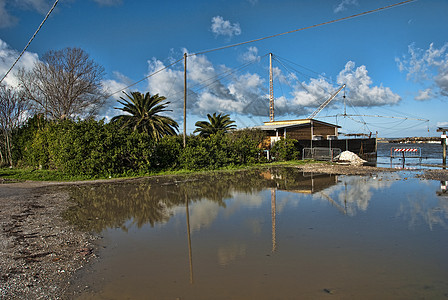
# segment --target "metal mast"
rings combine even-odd
[[[329,99],[328,99],[323,103],[321,104],[319,108],[314,111],[307,119],[311,119],[313,118],[324,108],[331,102],[333,98],[335,98],[338,93],[344,88],[345,88],[346,84],[343,84],[335,93],[331,95]]]
[[[273,79],[272,60],[272,53],[270,53],[270,69],[269,76],[270,74],[269,84],[269,88],[270,92],[269,97],[269,110],[270,122],[274,122],[274,102],[273,83]]]
[[[184,120],[183,129],[183,146],[185,149],[186,145],[186,125],[187,127],[186,120],[186,115],[187,97],[187,53],[184,53],[184,107],[183,116]]]

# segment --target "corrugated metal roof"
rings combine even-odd
[[[255,128],[260,129],[266,131],[270,130],[274,130],[286,128],[299,127],[303,127],[309,125],[307,124],[292,124],[290,125],[262,125],[254,127]]]
[[[341,126],[336,125],[317,120],[311,119],[299,119],[297,120],[276,121],[272,122],[264,122],[264,125],[253,127],[266,131],[271,130],[275,130],[285,128],[299,127],[303,127],[309,125],[311,122],[329,126],[339,128],[341,128]]]

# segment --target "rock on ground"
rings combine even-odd
[[[364,160],[354,153],[349,151],[344,151],[334,158],[335,161],[344,162],[348,162],[353,165],[361,165],[367,161]]]

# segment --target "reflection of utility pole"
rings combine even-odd
[[[344,181],[345,189],[345,193],[344,202],[345,212],[347,212],[347,183],[348,182]]]
[[[191,238],[190,229],[189,210],[189,203],[187,195],[185,193],[186,212],[187,231],[188,241],[189,258],[190,276],[190,284],[192,284],[194,283],[193,276],[193,268],[192,255]]]
[[[276,190],[277,189],[273,188],[271,190],[271,212],[272,232],[272,252],[274,253],[276,250]]]

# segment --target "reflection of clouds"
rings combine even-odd
[[[231,194],[231,200],[226,203],[226,209],[224,212],[225,216],[228,217],[232,215],[237,211],[242,208],[247,207],[257,208],[261,206],[263,202],[264,198],[263,197],[263,193],[246,193],[233,191]]]
[[[442,199],[439,198],[437,203],[431,201],[431,197],[424,193],[418,194],[408,195],[408,203],[402,203],[400,206],[398,215],[403,217],[405,219],[409,219],[409,226],[412,227],[418,223],[421,218],[429,227],[432,230],[435,225],[439,225],[444,228],[448,229],[448,226],[446,222],[448,218],[448,202],[442,198]]]
[[[203,228],[207,228],[211,226],[218,216],[221,208],[217,202],[206,199],[202,199],[201,201],[195,202],[190,202],[189,208],[190,220],[190,226],[192,231],[198,231]],[[256,208],[261,206],[263,202],[263,196],[259,193],[252,194],[239,192],[232,192],[230,197],[226,203],[226,209],[221,212],[225,217],[229,217],[241,209],[247,207],[252,207]],[[169,210],[170,215],[185,215],[185,207],[174,207]]]
[[[232,193],[233,203],[237,203],[245,207],[259,207],[261,206],[263,202],[263,198],[260,193],[254,193],[250,194],[248,193],[234,192]]]
[[[238,258],[244,257],[246,254],[246,245],[242,244],[232,244],[219,248],[218,251],[218,256],[219,264],[223,266],[227,265]]]
[[[374,176],[370,177],[362,176],[358,177],[352,176],[340,176],[340,184],[330,187],[323,191],[326,195],[338,195],[332,198],[339,205],[345,209],[348,215],[353,216],[357,214],[357,211],[366,211],[373,194],[371,190],[379,190],[388,187],[399,177],[398,174],[389,174],[380,178],[381,177]],[[316,194],[315,193],[314,198],[322,198],[322,195]]]
[[[194,203],[190,206],[190,224],[192,231],[200,230],[202,227],[207,228],[213,223],[217,216],[220,208],[218,203],[209,201],[202,201]]]
[[[245,221],[247,225],[255,235],[257,235],[261,234],[262,230],[262,225],[263,219],[259,219],[251,218]]]
[[[277,214],[278,214],[282,213],[284,209],[288,207],[290,208],[294,208],[299,206],[299,203],[302,196],[301,194],[293,193],[281,193],[280,195],[282,196],[278,197],[277,196],[276,206],[276,210]],[[277,190],[277,195],[279,195],[279,193]]]

